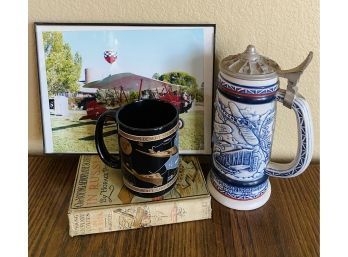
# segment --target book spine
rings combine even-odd
[[[98,209],[82,211],[72,211],[68,213],[69,223],[69,235],[73,237],[73,236],[90,234],[123,230],[177,223],[211,218],[211,199],[209,195],[204,197],[174,201],[154,202],[145,204],[137,204],[130,206],[120,206],[113,208]]]

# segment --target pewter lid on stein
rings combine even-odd
[[[220,71],[232,77],[241,79],[246,80],[266,80],[278,77],[277,72],[280,68],[278,64],[274,61],[257,53],[255,46],[251,45],[248,45],[246,50],[242,53],[235,55],[231,55],[223,59],[220,63]]]

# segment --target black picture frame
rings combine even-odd
[[[191,65],[203,66],[202,77],[197,78],[184,70],[168,70],[160,75],[177,72],[186,72],[190,76],[195,77],[196,81],[201,82],[199,89],[203,91],[203,106],[198,100],[198,94],[193,101],[195,105],[193,110],[198,113],[198,108],[203,109],[203,122],[199,122],[199,116],[197,115],[188,119],[198,121],[197,124],[192,124],[187,130],[191,133],[193,129],[203,129],[203,133],[201,132],[194,133],[194,137],[183,132],[183,137],[180,133],[180,139],[187,138],[202,137],[197,140],[201,145],[192,144],[193,148],[180,146],[180,154],[211,154],[212,108],[214,77],[215,41],[216,24],[161,24],[119,23],[60,23],[34,22],[35,28],[39,79],[42,122],[43,141],[45,154],[96,154],[93,137],[92,128],[82,137],[89,141],[88,149],[84,146],[76,145],[74,128],[79,128],[79,126],[93,126],[92,119],[89,123],[85,121],[81,125],[75,118],[70,124],[68,118],[60,125],[58,117],[65,117],[66,112],[73,112],[70,105],[69,92],[62,93],[55,98],[49,97],[47,75],[48,71],[46,66],[47,56],[45,52],[43,38],[43,33],[48,32],[57,32],[62,34],[64,44],[68,44],[72,52],[76,55],[78,46],[86,48],[86,44],[82,41],[80,46],[73,34],[85,34],[88,39],[88,31],[99,35],[117,31],[130,31],[129,34],[139,32],[139,35],[155,33],[153,35],[158,37],[157,32],[163,32],[163,37],[174,31],[180,35],[181,31],[185,31],[184,36],[187,31],[189,36],[178,39],[178,48],[183,46],[186,50],[192,48],[192,41],[202,38],[199,31],[203,34],[203,38],[202,42],[198,42],[197,46],[203,49],[202,55],[195,55],[202,63],[196,62]],[[62,100],[64,109],[61,114],[57,110],[59,96]],[[140,68],[136,69],[128,72],[146,77],[149,75],[138,74],[144,72]],[[163,48],[163,42],[158,42],[158,45],[150,46],[151,50],[158,48]],[[168,46],[168,59],[172,58],[170,53],[176,50]],[[178,56],[188,60],[195,58],[185,55]],[[70,35],[68,43],[65,40],[64,33]],[[86,68],[82,63],[80,72],[81,75]],[[182,115],[192,115],[192,109]],[[103,76],[95,76],[100,78],[94,81],[103,81]],[[152,37],[150,35],[142,37],[143,40]],[[177,61],[179,67],[182,62],[183,60]],[[63,139],[66,140],[66,149],[64,146]],[[50,106],[54,108],[54,112],[50,111]],[[192,31],[192,38],[190,39],[190,31]],[[196,32],[198,38],[193,38]],[[119,74],[110,72],[110,75]],[[83,81],[80,75],[79,82]],[[80,52],[82,59],[85,57]],[[64,94],[69,99],[64,99]],[[65,134],[60,136],[61,131]],[[130,50],[127,54],[130,56]],[[139,59],[143,59],[140,55]],[[139,90],[139,94],[143,91]],[[185,47],[187,43],[187,49]]]

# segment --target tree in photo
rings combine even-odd
[[[78,52],[73,55],[69,44],[63,42],[63,36],[61,32],[44,32],[43,35],[44,49],[45,55],[46,73],[48,88],[48,92],[49,96],[53,96],[62,93],[75,93],[79,90],[79,86],[78,82],[81,74],[82,58]]]
[[[185,72],[168,72],[158,76],[158,73],[154,73],[153,77],[159,80],[168,82],[172,84],[180,85],[182,91],[186,92],[192,96],[196,101],[201,102],[204,100],[202,91],[199,87],[195,78],[195,77],[192,76]]]
[[[122,92],[120,90],[112,89],[98,89],[95,94],[97,102],[105,105],[109,107],[114,107],[122,105],[125,103],[129,103],[138,100],[140,94],[136,91],[132,91]]]
[[[120,104],[118,101],[120,97],[120,93],[118,90],[110,89],[98,89],[95,94],[97,102],[105,105],[110,107],[114,107]]]
[[[152,78],[155,79],[159,80],[160,74],[158,73],[154,73],[156,74],[153,74]]]

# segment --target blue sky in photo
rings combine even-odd
[[[160,74],[172,71],[183,71],[188,73],[196,78],[199,86],[203,81],[204,31],[200,28],[189,28],[187,29],[162,29],[130,30],[125,30],[81,31],[63,31],[63,37],[65,42],[69,44],[73,52],[79,52],[82,57],[82,65],[81,80],[84,80],[84,69],[88,68],[92,69],[92,79],[95,80],[101,79],[111,74],[129,72],[148,77],[151,77],[156,72]],[[104,58],[104,50],[112,50],[118,53],[116,62],[111,65]]]

